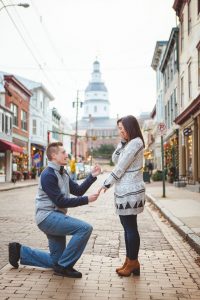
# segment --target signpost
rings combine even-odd
[[[166,129],[166,124],[164,123],[159,123],[157,127],[157,132],[160,136],[161,134],[161,146],[162,162],[162,173],[163,189],[163,195],[162,197],[166,198],[165,189],[165,176],[164,161],[164,152],[163,139],[163,135],[166,134],[167,128]]]

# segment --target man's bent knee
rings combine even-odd
[[[91,234],[93,229],[92,225],[88,224],[85,224],[84,228],[86,232],[86,233],[90,235]]]

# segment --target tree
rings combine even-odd
[[[112,144],[102,144],[101,146],[96,149],[93,150],[93,157],[96,158],[100,158],[109,159],[110,161],[113,151],[114,153],[115,148]]]

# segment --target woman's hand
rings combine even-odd
[[[100,194],[102,190],[104,193],[107,191],[107,188],[103,186],[104,187],[101,187],[98,191],[99,195]]]

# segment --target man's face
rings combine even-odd
[[[52,155],[52,159],[56,164],[61,165],[66,165],[68,161],[68,155],[65,150],[63,146],[59,146],[58,151],[57,153],[53,153]]]

